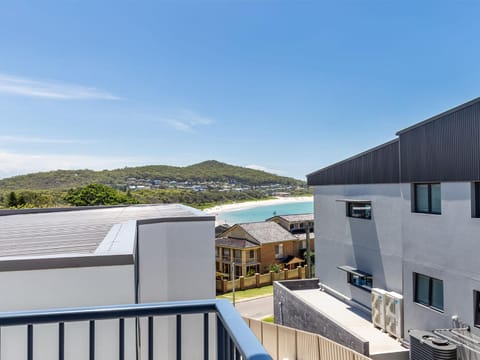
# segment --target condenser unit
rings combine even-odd
[[[386,292],[385,295],[385,328],[387,333],[398,339],[401,339],[403,335],[403,295],[393,292]]]
[[[374,326],[381,329],[385,332],[385,301],[384,297],[387,292],[385,290],[377,288],[372,288],[371,293],[371,298],[372,318],[372,322]]]
[[[449,341],[438,336],[431,332],[419,330],[409,330],[410,340],[410,360],[457,360],[457,346]]]

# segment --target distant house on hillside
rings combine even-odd
[[[309,214],[290,219],[286,216],[277,216],[262,222],[236,224],[218,236],[215,243],[216,251],[216,268],[217,272],[230,276],[232,263],[235,263],[235,276],[245,276],[255,273],[267,272],[272,264],[277,264],[283,267],[293,268],[304,263],[303,256],[306,249],[306,233],[292,233],[289,229],[295,230],[300,227],[299,223],[312,224],[309,229],[313,230],[313,214]],[[310,238],[312,251],[314,246],[314,234],[310,231]],[[305,230],[308,225],[304,225]]]

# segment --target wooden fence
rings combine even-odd
[[[235,280],[235,290],[242,290],[261,287],[273,284],[273,281],[297,279],[304,279],[307,272],[307,265],[303,267],[300,266],[292,270],[285,269],[276,273],[272,271],[266,274],[260,274],[258,273],[250,277],[244,277],[242,276]],[[233,280],[216,280],[216,289],[218,293],[224,293],[232,291],[233,287]]]
[[[274,360],[370,360],[370,358],[319,335],[279,325],[252,319],[244,318],[252,331],[270,354]]]

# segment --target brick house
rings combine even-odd
[[[293,268],[304,263],[303,256],[306,249],[306,230],[309,226],[312,231],[313,229],[313,214],[299,215],[277,216],[262,222],[244,223],[234,225],[218,236],[216,240],[216,271],[224,275],[230,276],[232,263],[235,263],[235,276],[247,276],[256,273],[268,272],[271,264],[277,264],[283,267]],[[314,244],[314,234],[310,231],[310,242],[312,251]],[[303,234],[299,225],[303,223]]]

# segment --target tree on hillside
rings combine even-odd
[[[72,205],[77,206],[107,205],[128,204],[136,203],[132,197],[128,196],[124,193],[102,184],[91,184],[84,187],[69,190],[65,197],[65,201]]]
[[[12,191],[12,192],[9,193],[7,197],[7,204],[6,202],[7,207],[16,207],[18,206],[18,202],[17,198],[16,193]]]

